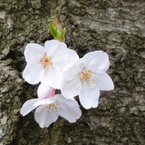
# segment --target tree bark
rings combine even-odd
[[[51,1],[47,0],[0,0],[0,126],[0,145],[144,145],[145,143],[145,58],[145,2],[142,0],[84,0],[55,0]],[[102,50],[108,53],[110,60],[110,66],[108,73],[112,78],[116,87],[113,91],[107,92],[102,91],[99,101],[99,106],[94,109],[86,110],[81,107],[83,113],[80,119],[75,123],[70,123],[64,119],[60,118],[48,128],[41,129],[34,119],[34,111],[23,118],[20,114],[20,109],[22,105],[26,100],[37,97],[36,94],[37,85],[32,86],[25,82],[22,77],[22,72],[24,69],[26,64],[23,52],[27,43],[32,42],[42,44],[47,40],[52,39],[48,30],[48,21],[50,17],[56,15],[67,31],[66,36],[66,43],[69,48],[76,50],[80,57],[90,51]]]

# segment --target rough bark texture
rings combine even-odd
[[[0,145],[144,145],[145,143],[145,59],[145,2],[142,0],[84,0],[23,0],[0,0],[0,126]],[[27,43],[31,42],[35,42],[43,45],[45,41],[52,38],[48,32],[48,20],[53,14],[57,16],[67,30],[66,38],[66,42],[71,49],[75,49],[81,57],[91,50],[102,50],[108,53],[110,59],[111,65],[108,72],[111,76],[115,84],[115,90],[113,91],[101,93],[100,100],[98,108],[86,110],[81,107],[83,114],[81,118],[77,122],[72,124],[61,118],[60,118],[48,128],[41,129],[35,121],[32,112],[25,117],[22,117],[19,112],[22,105],[28,99],[36,97],[36,90],[38,85],[34,86],[25,83],[21,74],[26,64],[24,57],[23,52]]]

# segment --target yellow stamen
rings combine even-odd
[[[53,104],[50,104],[44,107],[47,109],[51,109],[53,113],[54,112],[57,112],[59,108],[57,107],[56,103],[51,103]]]
[[[80,78],[82,82],[86,81],[92,83],[94,83],[94,78],[95,80],[96,76],[92,74],[90,70],[83,69],[83,70],[80,75]]]
[[[52,59],[47,56],[46,53],[45,53],[43,57],[42,57],[40,61],[44,68],[49,67],[47,66],[52,65],[51,61]]]

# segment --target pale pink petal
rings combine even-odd
[[[24,116],[28,114],[30,112],[38,106],[34,106],[34,105],[37,101],[39,99],[31,99],[29,100],[28,100],[25,102],[20,110],[20,114]]]
[[[50,97],[48,98],[42,99],[38,99],[36,103],[33,105],[35,106],[45,105],[48,104],[46,105],[51,104],[57,101],[56,100],[54,97]]]
[[[69,49],[65,49],[67,50],[63,53],[57,56],[53,57],[52,62],[52,63],[56,65],[63,70],[67,68],[71,65],[77,60],[79,59],[78,55],[77,54],[74,50]],[[60,49],[61,51],[61,48]]]
[[[79,105],[77,101],[73,98],[69,99],[67,99],[61,94],[57,94],[52,98],[55,98],[55,100],[63,103],[67,101],[68,100],[73,100],[72,104],[73,102],[74,104],[73,105],[80,107],[79,106]]]
[[[109,91],[114,89],[114,84],[110,76],[106,73],[102,73],[100,74],[96,74],[96,76],[95,82],[96,86],[100,89],[99,90]]]
[[[93,72],[101,71],[105,71],[109,68],[110,62],[109,64],[109,59],[107,53],[106,53],[102,51],[93,51],[95,52],[90,52],[86,54],[86,55],[82,58],[86,60],[87,64],[87,69],[91,70]]]
[[[75,71],[77,72],[73,72],[73,69],[68,69],[68,70],[63,72],[63,78],[68,81],[74,80],[77,76],[79,79],[79,72]]]
[[[44,74],[44,70],[40,64],[36,64],[32,65],[27,64],[23,72],[23,77],[25,80],[27,82],[31,84],[36,84],[43,78]]]
[[[74,79],[75,77],[79,77],[79,76],[82,71],[82,70],[85,66],[85,62],[81,59],[77,60],[70,68],[69,67],[67,71],[64,71],[63,75],[64,79],[70,81]]]
[[[91,89],[88,83],[84,82],[82,84],[82,88],[79,95],[80,102],[82,106],[86,109],[90,109],[91,107],[96,108],[98,106],[98,102],[100,94],[100,92],[98,88],[96,87],[95,89]]]
[[[39,125],[41,128],[48,127],[49,127],[49,125],[56,121],[58,118],[58,114],[54,113],[47,109],[45,105],[38,107],[35,112],[34,115],[36,121]]]
[[[78,120],[82,114],[78,104],[76,100],[65,99],[62,95],[58,95],[59,98],[61,98],[60,101],[61,99],[61,103],[58,99],[57,104],[59,105],[59,109],[58,114],[62,117],[66,119],[70,122],[72,122],[70,123],[76,122],[77,118]]]
[[[79,76],[75,77],[73,80],[67,81],[68,80],[63,80],[62,87],[61,86],[61,91],[64,96],[64,97],[68,98],[72,98],[79,94],[79,92],[81,88],[81,84]]]
[[[54,65],[53,64],[52,68],[50,68],[46,71],[44,76],[41,81],[43,84],[50,86],[54,87],[52,88],[60,89],[60,85],[62,80],[62,72],[59,67],[58,67]]]
[[[57,40],[49,40],[47,41],[46,41],[44,45],[45,49],[46,52],[49,57],[54,57],[62,54],[66,52],[67,51],[67,47],[66,44]]]
[[[38,44],[34,43],[30,43],[26,45],[26,48],[24,52],[25,58],[27,63],[31,64],[38,63],[43,56],[45,52],[44,51],[44,47]]]
[[[41,83],[38,88],[37,92],[38,98],[43,99],[48,97],[52,97],[52,93],[54,92],[54,88],[53,88],[49,86],[47,86]]]

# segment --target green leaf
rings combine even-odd
[[[50,25],[49,26],[49,30],[51,35],[55,38],[57,37],[57,31],[55,27],[56,26]]]
[[[62,37],[64,37],[66,32],[66,31],[65,27],[62,31]]]

